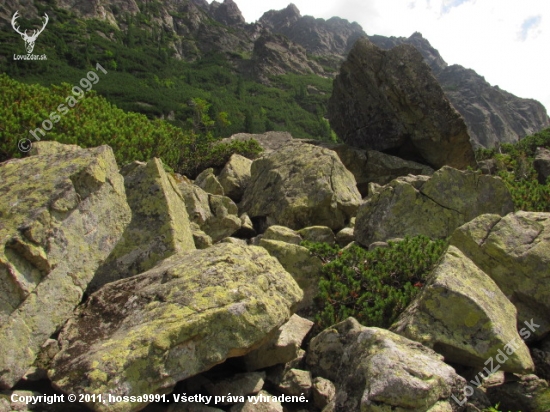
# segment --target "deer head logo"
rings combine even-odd
[[[17,33],[21,35],[25,43],[25,47],[28,54],[31,54],[34,48],[36,40],[38,36],[45,28],[49,20],[49,16],[45,13],[43,20],[43,24],[42,28],[38,30],[34,30],[31,36],[27,35],[27,30],[21,32],[19,27],[16,23],[16,21],[19,16],[18,11],[16,11],[12,18],[11,23],[13,28]]]

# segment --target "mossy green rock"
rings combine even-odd
[[[124,177],[124,181],[128,202],[132,210],[132,219],[119,242],[107,260],[98,270],[88,288],[88,293],[95,291],[105,284],[122,278],[139,274],[151,268],[164,259],[174,254],[195,249],[194,241],[189,220],[183,198],[173,178],[167,175],[160,160],[155,158],[144,165],[137,165]]]
[[[532,319],[539,326],[532,334],[536,337],[542,337],[550,331],[550,213],[525,212],[521,211],[503,217],[496,215],[482,215],[457,229],[451,238],[451,244],[457,247],[481,269],[491,277],[518,310],[518,326]]]
[[[281,241],[298,245],[303,241],[302,237],[296,231],[286,227],[277,225],[274,225],[267,228],[263,235],[263,239],[268,240],[274,240]]]
[[[361,201],[361,197],[357,189],[355,178],[344,166],[336,154],[330,150],[299,142],[289,144],[272,153],[253,161],[251,169],[251,180],[246,189],[239,210],[247,213],[253,219],[265,219],[267,226],[282,225],[296,230],[307,226],[320,225],[327,226],[334,230],[343,228],[356,211]]]
[[[137,395],[169,392],[177,382],[203,372],[231,357],[242,356],[259,346],[290,318],[295,306],[302,298],[302,292],[290,274],[262,248],[224,243],[206,249],[172,256],[154,268],[140,275],[108,284],[92,295],[65,326],[59,337],[62,348],[53,360],[49,376],[56,387],[67,393],[83,392],[93,394]],[[121,402],[112,404],[90,403],[89,407],[96,411],[123,412],[141,410],[145,404]]]
[[[229,197],[218,195],[209,194],[201,188],[194,184],[184,176],[176,175],[175,180],[179,189],[182,194],[190,220],[194,223],[198,224],[201,230],[211,237],[213,242],[217,242],[226,237],[230,236],[239,230],[242,224],[238,215],[238,207]]]
[[[0,388],[10,388],[23,376],[35,359],[43,343],[69,318],[81,299],[98,266],[109,256],[130,221],[131,212],[126,200],[123,178],[120,174],[111,148],[104,146],[84,150],[72,146],[65,150],[57,143],[52,150],[48,149],[49,141],[34,144],[39,155],[5,162],[0,165]]]
[[[315,242],[327,243],[331,245],[335,245],[335,236],[333,231],[329,228],[325,226],[309,226],[311,227],[304,228],[298,231],[298,233],[303,239],[308,241]]]
[[[222,186],[214,174],[213,168],[208,168],[199,174],[195,180],[195,184],[204,190],[208,193],[216,195],[224,195],[224,191]]]
[[[450,236],[456,228],[482,214],[491,213],[503,216],[515,210],[511,196],[503,181],[497,177],[487,176],[471,171],[462,171],[446,166],[434,173],[432,177],[418,176],[403,177],[394,180],[371,196],[367,200],[358,210],[355,234],[357,241],[365,246],[378,241],[385,241],[392,238],[402,238],[406,236],[424,235],[433,238],[445,238]]]
[[[229,197],[236,202],[240,201],[244,193],[246,187],[250,179],[251,173],[251,168],[252,160],[238,154],[233,154],[220,173],[218,179],[224,191],[225,195]]]
[[[293,277],[304,292],[304,300],[298,305],[297,310],[301,311],[303,309],[310,308],[313,304],[314,299],[319,290],[318,285],[321,278],[321,273],[323,264],[319,258],[311,255],[308,249],[302,246],[275,240],[261,238],[259,245],[267,250],[269,254],[278,259],[281,264]]]
[[[504,352],[508,358],[501,366],[502,371],[522,373],[533,371],[534,366],[527,347],[516,329],[516,309],[501,291],[493,280],[481,270],[457,248],[451,245],[442,260],[434,270],[421,293],[402,314],[391,330],[432,348],[443,355],[448,361],[463,365],[484,368],[489,358],[498,359],[499,351]]]
[[[333,382],[337,389],[335,401],[337,411],[359,411],[366,412],[398,410],[399,411],[424,412],[441,402],[449,402],[452,395],[458,397],[466,383],[464,379],[456,374],[455,370],[443,362],[443,358],[432,350],[418,343],[384,329],[362,326],[353,318],[349,318],[327,329],[311,340],[306,360],[309,369],[314,376],[320,376]]]

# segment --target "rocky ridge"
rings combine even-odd
[[[376,35],[367,35],[359,24],[335,17],[325,20],[302,15],[295,5],[291,4],[283,10],[266,12],[256,23],[246,23],[237,5],[233,0],[215,1],[210,4],[203,0],[166,1],[156,7],[150,7],[132,0],[109,2],[103,0],[85,1],[74,1],[60,0],[57,5],[74,13],[81,18],[95,18],[107,21],[122,30],[127,29],[122,17],[127,14],[145,13],[154,24],[173,33],[178,40],[172,46],[178,58],[193,61],[213,52],[222,53],[234,65],[235,69],[264,83],[269,83],[269,76],[283,73],[314,74],[334,78],[339,67],[357,40],[366,37],[380,48],[388,50],[397,46],[407,44],[414,46],[422,55],[430,67],[451,103],[464,118],[474,146],[494,147],[504,143],[512,143],[550,125],[550,119],[543,106],[535,100],[520,98],[487,83],[484,78],[472,70],[458,65],[449,66],[440,55],[420,33],[414,33],[408,38],[387,37]],[[14,9],[30,17],[38,17],[36,6],[26,2],[17,0],[0,7],[0,23],[8,27]]]

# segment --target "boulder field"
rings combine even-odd
[[[166,171],[160,159],[118,167],[109,146],[88,149],[49,142],[36,143],[31,156],[0,163],[0,411],[190,412],[195,411],[376,412],[479,411],[501,402],[504,409],[543,412],[548,409],[550,365],[549,321],[550,213],[515,211],[508,189],[499,178],[445,166],[436,170],[371,150],[297,140],[284,133],[270,133],[257,138],[267,149],[259,159],[250,160],[234,155],[222,169],[207,169],[194,180]],[[361,324],[351,316],[323,330],[317,328],[317,303],[325,259],[309,252],[302,242],[321,242],[341,249],[356,245],[370,250],[415,234],[448,241],[449,245],[416,296],[388,330]],[[84,395],[84,404],[38,402],[32,407],[16,400],[42,394]],[[236,135],[232,139],[250,139],[255,135]]]

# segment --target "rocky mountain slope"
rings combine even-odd
[[[360,25],[336,17],[326,20],[301,15],[296,6],[291,4],[283,10],[266,12],[257,23],[246,23],[237,5],[233,0],[215,1],[209,4],[204,0],[194,0],[154,2],[137,2],[133,0],[110,2],[95,0],[91,2],[59,0],[56,4],[62,9],[70,10],[80,18],[94,18],[106,21],[123,30],[129,30],[127,15],[145,16],[139,20],[146,30],[154,30],[154,26],[175,36],[170,45],[177,58],[194,61],[209,53],[223,53],[238,71],[267,84],[271,75],[283,73],[314,74],[334,78],[340,65],[355,42],[362,37],[368,37],[374,44],[386,50],[401,44],[411,44],[421,52],[452,104],[465,119],[474,146],[494,147],[506,142],[514,142],[523,137],[549,126],[550,121],[543,106],[534,100],[519,98],[487,83],[484,78],[473,71],[457,65],[449,66],[438,53],[420,33],[415,33],[408,38],[389,38],[375,35],[367,36]],[[11,0],[0,6],[0,20],[7,26],[14,9],[28,17],[37,17],[46,5],[19,0]],[[56,12],[50,12],[54,18]]]

